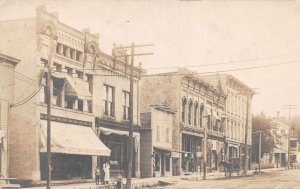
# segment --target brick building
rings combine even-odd
[[[14,70],[16,66],[20,60],[2,53],[0,51],[0,108],[0,147],[1,145],[0,152],[0,174],[8,178],[8,167],[9,163],[8,158],[9,152],[8,144],[8,140],[11,134],[11,128],[9,128],[9,122],[12,118],[10,114],[11,108],[10,106],[13,105],[14,99],[14,86],[16,79]]]
[[[105,162],[111,163],[111,172],[125,171],[128,134],[128,115],[129,79],[127,75],[129,71],[126,59],[117,59],[100,51],[99,46],[99,34],[93,34],[88,30],[79,31],[59,21],[57,13],[48,13],[44,6],[37,7],[37,13],[35,18],[4,21],[0,22],[0,32],[2,37],[0,41],[0,48],[5,48],[8,52],[18,48],[18,55],[22,60],[22,64],[16,67],[16,71],[31,79],[31,84],[16,80],[14,87],[16,99],[21,99],[32,94],[37,94],[25,104],[12,109],[11,113],[10,126],[11,139],[9,143],[10,154],[9,159],[10,164],[9,169],[10,176],[37,182],[46,179],[46,110],[46,97],[45,93],[47,89],[44,85],[48,72],[46,68],[48,64],[52,65],[51,74],[51,98],[52,102],[51,115],[52,180],[81,179],[93,178],[96,165],[100,166]],[[139,68],[134,68],[135,81],[134,86],[134,97],[135,151],[134,175],[139,177],[139,111],[138,107],[139,101],[138,85]]]
[[[204,141],[204,127],[208,128],[208,145],[207,161],[209,169],[217,169],[218,162],[223,159],[224,149],[225,132],[224,125],[225,103],[225,96],[220,89],[222,88],[215,88],[197,75],[197,74],[186,69],[181,69],[175,72],[152,75],[149,77],[142,77],[141,94],[141,112],[146,111],[151,104],[160,104],[164,102],[168,103],[171,109],[176,111],[173,127],[173,132],[172,147],[176,152],[180,154],[178,159],[173,159],[173,175],[178,175],[183,171],[200,171],[203,163],[203,156],[202,156]]]
[[[247,141],[248,147],[248,158],[251,157],[252,131],[252,112],[251,101],[252,97],[255,93],[252,89],[235,77],[229,74],[219,74],[215,75],[207,75],[202,77],[216,87],[219,86],[226,93],[227,99],[226,97],[225,116],[225,134],[226,140],[225,147],[226,155],[225,153],[226,160],[235,159],[240,159],[240,162],[242,162],[242,158],[245,150],[245,137],[247,107],[248,107],[248,137]],[[247,96],[248,98],[248,106],[247,103]],[[248,161],[250,163],[249,158]]]
[[[142,112],[141,115],[141,161],[141,177],[149,177],[168,176],[172,176],[173,159],[175,160],[180,157],[171,154],[177,151],[172,148],[172,139],[173,123],[175,115],[175,111],[171,110],[167,104],[163,103],[162,105],[150,105],[147,112]]]

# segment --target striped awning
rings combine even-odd
[[[70,124],[51,121],[51,152],[54,153],[75,154],[82,155],[109,156],[110,156],[110,149],[105,146],[90,127],[81,126]],[[46,140],[47,136],[47,121],[41,121],[41,147],[40,152],[46,152],[47,144]]]

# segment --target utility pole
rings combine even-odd
[[[249,112],[249,95],[247,92],[246,96],[247,94],[246,101],[246,121],[245,136],[245,152],[243,162],[243,174],[246,175],[247,173],[247,163],[248,149],[247,147],[248,143],[247,145],[248,141],[247,142],[248,138],[248,130],[249,114],[248,116]]]
[[[132,168],[133,150],[133,106],[134,80],[133,75],[134,61],[134,57],[137,56],[149,55],[153,55],[153,53],[143,53],[135,54],[135,48],[140,47],[154,46],[152,44],[146,45],[135,45],[133,42],[131,46],[119,47],[114,47],[114,50],[121,49],[126,49],[130,48],[131,49],[131,53],[130,57],[131,61],[130,70],[130,84],[129,103],[129,122],[130,126],[129,133],[129,137],[128,156],[128,165],[127,172],[126,189],[131,189]],[[123,57],[127,57],[128,55],[124,54],[126,55],[115,56],[114,58]]]
[[[57,46],[54,43],[55,36],[51,35],[50,46],[50,50],[47,65],[47,83],[46,81],[47,101],[47,189],[50,189],[51,187],[51,173],[52,169],[51,156],[51,104],[52,98],[51,100],[52,94],[51,96],[52,90],[51,72],[52,64],[52,60],[54,48]]]
[[[293,105],[289,104],[290,105],[282,105],[286,108],[283,109],[288,109],[289,111],[289,126],[288,130],[289,128],[288,133],[288,169],[290,169],[290,143],[291,127],[291,110],[293,109],[297,109],[297,105]]]
[[[203,169],[204,173],[203,176],[203,180],[206,180],[206,175],[207,169],[206,171],[207,161],[206,163],[207,159],[207,120],[204,125],[204,137],[203,152]]]

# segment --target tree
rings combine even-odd
[[[272,133],[272,129],[274,129],[274,124],[273,124],[271,119],[266,117],[266,116],[262,111],[261,113],[257,115],[253,115],[252,120],[252,129],[254,133],[260,131],[261,133],[261,157],[265,154],[269,154],[271,158],[270,157],[270,162],[272,159],[272,153],[275,146],[275,139],[273,134]],[[259,146],[259,134],[252,134],[252,159],[256,162],[258,162]]]

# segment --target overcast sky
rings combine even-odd
[[[164,67],[185,67],[198,72],[219,71],[220,73],[225,70],[289,62],[293,63],[257,69],[229,72],[251,87],[257,89],[258,94],[253,97],[253,110],[255,114],[262,111],[271,116],[276,115],[276,111],[280,111],[282,115],[288,115],[288,110],[283,109],[282,105],[289,104],[300,105],[300,46],[300,7],[298,1],[168,1],[129,1],[121,0],[117,1],[81,0],[22,0],[0,0],[0,20],[34,17],[36,6],[44,4],[49,12],[58,12],[60,21],[78,29],[89,28],[91,32],[100,34],[100,47],[102,51],[110,54],[113,43],[120,44],[129,44],[133,42],[138,44],[151,43],[155,46],[139,50],[146,52],[153,52],[155,55],[141,57],[135,63],[141,62],[144,68],[149,68],[147,73],[174,71],[174,69],[152,69]],[[299,114],[300,110],[293,110],[292,115]]]

